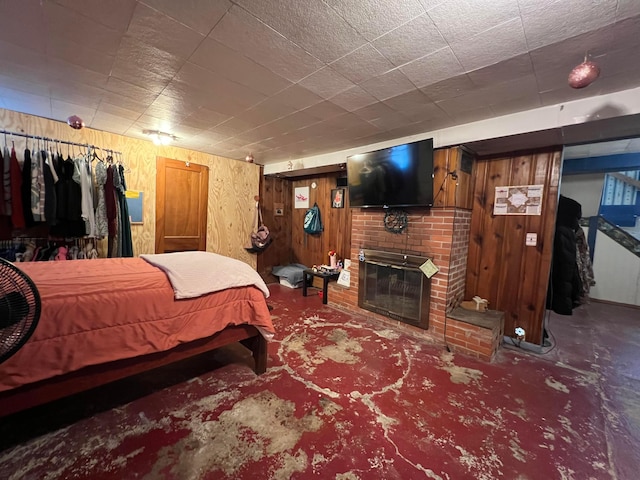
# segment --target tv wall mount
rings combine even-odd
[[[408,224],[407,212],[403,210],[399,209],[389,209],[385,212],[384,221],[384,227],[386,231],[396,234],[402,233],[406,228]]]

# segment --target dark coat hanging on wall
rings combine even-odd
[[[559,314],[571,316],[574,306],[578,305],[581,292],[581,286],[576,257],[577,252],[576,231],[580,228],[579,221],[582,215],[581,205],[577,201],[561,195],[559,200],[557,213],[551,274],[547,300],[547,307]]]

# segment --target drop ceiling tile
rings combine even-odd
[[[297,82],[322,67],[323,63],[292,42],[239,7],[233,6],[213,30],[209,36],[252,59],[256,62],[291,82]]]
[[[216,134],[222,136],[227,137],[236,135],[251,129],[256,126],[249,122],[236,118],[232,118],[212,128],[211,131]]]
[[[51,103],[49,98],[17,91],[11,91],[8,89],[0,88],[0,96],[2,99],[6,109],[52,119]]]
[[[200,107],[181,121],[181,125],[198,129],[203,129],[207,130],[216,126],[229,119],[229,116],[203,107]]]
[[[363,89],[379,100],[384,100],[416,89],[415,85],[405,76],[401,70],[395,69],[384,74],[366,81],[360,85]]]
[[[357,85],[334,96],[329,99],[330,102],[350,112],[364,107],[377,102],[378,100],[359,86]]]
[[[21,1],[4,1],[0,2],[0,39],[29,50],[33,50],[42,53],[44,52],[47,39],[46,25],[41,1],[37,0],[25,0]],[[24,29],[28,25],[28,32]]]
[[[519,16],[520,14],[517,1],[512,0],[450,0],[429,9],[428,14],[446,41],[450,44],[465,40],[479,33]]]
[[[425,10],[428,11],[440,4],[444,3],[449,0],[419,0]]]
[[[140,119],[150,116],[161,119],[170,119],[174,124],[181,123],[185,118],[189,116],[190,112],[180,108],[179,105],[172,107],[165,107],[162,103],[158,104],[155,102],[148,107],[144,114],[140,116]]]
[[[277,120],[267,126],[276,126],[274,133],[278,132],[283,133],[290,131],[299,129],[306,126],[318,123],[318,119],[304,111],[299,111]]]
[[[46,25],[47,38],[62,38],[68,41],[108,54],[112,55],[116,54],[120,42],[121,32],[96,22],[88,20],[86,17],[68,8],[66,8],[53,2],[44,2],[43,6]]]
[[[111,75],[122,80],[132,83],[140,87],[155,93],[160,93],[180,69],[184,61],[178,57],[148,45],[136,44],[134,39],[124,36],[123,44],[117,56],[112,69]]]
[[[447,43],[442,36],[431,19],[427,14],[423,14],[379,38],[374,41],[373,45],[387,58],[395,65],[399,66],[427,55],[443,48],[447,46]]]
[[[133,110],[138,110],[140,106],[146,107],[154,101],[158,94],[145,88],[133,84],[127,81],[111,76],[109,78],[105,87],[106,92],[105,97],[109,103]],[[127,105],[136,105],[136,108],[130,107]]]
[[[319,70],[300,81],[299,85],[325,99],[331,98],[341,92],[355,86],[352,82],[334,70],[330,67],[326,67]]]
[[[86,84],[70,81],[50,82],[50,94],[51,98],[79,104],[90,108],[94,110],[97,109],[102,99],[104,92],[103,90]]]
[[[363,118],[363,117],[356,114],[356,112],[350,112],[333,118],[329,120],[330,124],[334,125],[336,129],[345,129],[354,128],[368,123],[367,119]],[[367,112],[367,114],[372,116],[372,112]],[[364,107],[366,108],[361,110],[369,109],[371,107]],[[376,115],[374,118],[378,118]],[[361,112],[364,114],[365,112]]]
[[[356,31],[353,27],[324,2],[300,2],[296,0],[280,0],[276,2],[270,2],[262,0],[235,0],[243,7],[263,22],[320,60],[329,63],[339,58],[363,45],[365,41]]]
[[[452,50],[464,68],[467,72],[498,63],[504,60],[528,52],[527,43],[521,21],[518,17],[487,30],[468,39],[462,40],[451,45]]]
[[[105,75],[109,75],[115,58],[114,54],[103,53],[67,40],[63,38],[59,38],[51,37],[46,49],[48,57],[54,57],[76,65],[82,68],[94,71]]]
[[[399,112],[420,106],[433,104],[432,100],[420,90],[413,90],[397,96],[391,97],[385,100],[384,99],[384,104]]]
[[[66,121],[67,118],[72,115],[77,115],[84,120],[86,125],[90,125],[96,111],[96,109],[77,104],[54,99],[51,99],[52,118]]]
[[[369,120],[370,123],[384,130],[391,130],[409,125],[413,122],[404,116],[396,112],[384,115],[379,118]]]
[[[54,0],[59,4],[91,20],[92,24],[96,22],[115,30],[122,32],[126,31],[132,16],[136,4],[136,0],[118,0],[106,2],[103,0],[85,0],[81,1],[73,0]]]
[[[57,58],[49,57],[46,62],[46,75],[42,77],[50,81],[54,80],[59,83],[79,83],[102,89],[105,87],[108,81],[108,76],[102,73],[93,71]]]
[[[514,113],[537,108],[542,107],[542,102],[538,94],[532,94],[521,97],[498,102],[499,103],[492,103],[490,107],[495,116],[501,116]]]
[[[463,74],[443,80],[434,84],[424,87],[420,90],[434,102],[456,97],[461,95],[473,93],[474,90],[478,88],[471,80],[470,74]]]
[[[183,142],[191,138],[200,134],[205,131],[205,130],[185,125],[183,123],[174,126],[172,132],[177,138],[177,140],[183,141]]]
[[[533,64],[529,53],[525,53],[500,62],[467,73],[466,75],[472,82],[475,86],[482,87],[496,83],[526,76],[534,73]]]
[[[640,3],[637,2],[637,0],[618,0],[618,5],[616,15],[616,20],[619,21],[630,17],[639,16],[640,14]]]
[[[195,64],[235,82],[241,84],[266,95],[272,95],[291,85],[289,81],[260,65],[249,58],[211,38],[206,38],[200,45],[189,59],[191,63]]]
[[[108,113],[104,111],[97,111],[90,124],[89,127],[100,130],[107,131],[119,134],[123,134],[130,128],[134,121],[126,117],[122,117]]]
[[[617,48],[614,44],[614,33],[609,29],[600,29],[595,31],[582,34],[571,39],[541,47],[531,51],[530,55],[535,72],[537,73],[548,70],[567,69],[567,75],[572,68],[583,61],[586,52],[595,57],[599,57]]]
[[[139,118],[142,112],[132,110],[108,103],[103,95],[103,99],[98,108],[96,115],[99,113],[103,114],[117,117],[134,121]]]
[[[255,127],[264,124],[269,123],[277,119],[295,112],[297,109],[273,99],[273,97],[271,97],[249,109],[237,114],[236,116],[239,120],[243,120]]]
[[[464,69],[449,46],[440,50],[402,66],[400,69],[414,85],[420,88],[446,79],[464,73]]]
[[[226,79],[210,71],[189,62],[187,62],[182,67],[176,76],[173,82],[179,82],[216,97],[210,99],[210,105],[217,103],[222,103],[236,106],[235,114],[258,103],[267,97],[261,93],[239,84]],[[219,112],[228,113],[225,109]],[[219,94],[224,91],[224,95]]]
[[[419,105],[399,111],[402,115],[413,122],[433,122],[443,118],[448,119],[447,115],[437,104],[431,103],[432,104]]]
[[[142,115],[139,119],[138,118],[131,128],[135,127],[141,131],[146,130],[158,130],[169,133],[172,133],[175,125],[179,124],[179,119],[174,120],[168,117],[164,118],[155,117],[150,115]]]
[[[617,0],[602,0],[597,2],[578,0],[564,0],[549,4],[535,0],[520,0],[522,11],[522,20],[529,48],[534,49],[547,45],[608,25],[615,20]]]
[[[380,103],[373,104],[355,111],[353,113],[362,119],[368,121],[374,120],[382,117],[386,115],[392,115],[396,113],[393,109],[385,104],[380,102]]]
[[[202,40],[204,36],[169,17],[138,2],[126,35],[137,41],[154,47],[159,50],[167,52],[174,56],[186,59],[191,55]]]
[[[336,116],[341,115],[348,112],[346,110],[336,105],[330,101],[324,101],[314,105],[301,111],[319,120],[326,120]]]
[[[27,47],[20,46],[5,40],[0,40],[0,61],[12,63],[14,64],[37,69],[46,64],[46,57],[43,46],[42,51],[37,51]]]
[[[449,113],[449,116],[453,119],[456,124],[465,124],[487,119],[493,117],[493,113],[489,107],[482,107],[477,109],[471,110],[466,110],[458,112]]]
[[[370,41],[409,21],[420,14],[424,13],[424,9],[418,0],[408,0],[401,2],[385,2],[381,5],[380,0],[363,0],[356,2],[346,2],[338,0],[324,0],[335,10],[366,39]]]
[[[300,85],[292,85],[269,98],[271,100],[290,106],[298,110],[300,110],[323,101],[323,98]]]
[[[143,0],[143,3],[165,14],[192,29],[206,36],[211,30],[221,19],[231,6],[231,2],[227,0],[182,0],[178,2],[174,0]]]
[[[540,93],[540,98],[543,106],[560,104],[563,103],[573,101],[592,96],[593,94],[593,85],[584,89],[574,90],[567,85],[557,89],[545,91]]]
[[[48,97],[50,93],[48,85],[41,83],[33,82],[3,74],[0,74],[0,86],[7,88],[12,89],[39,96]],[[7,74],[6,66],[3,62],[0,62],[0,71]],[[38,77],[31,77],[35,80],[38,80]]]
[[[348,79],[357,84],[382,74],[394,68],[394,65],[387,60],[378,50],[368,43],[363,46],[332,63],[330,67]]]

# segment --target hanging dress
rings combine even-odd
[[[107,181],[107,167],[104,162],[100,161],[96,164],[95,171],[95,176],[97,195],[96,220],[96,235],[101,238],[108,236],[109,232],[107,216],[107,212],[105,196],[105,188]]]
[[[11,149],[10,165],[12,210],[12,223],[14,228],[21,229],[25,227],[25,221],[22,202],[22,175],[16,153],[15,148]]]

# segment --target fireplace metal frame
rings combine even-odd
[[[383,251],[364,249],[364,261],[360,261],[359,270],[358,301],[359,307],[422,329],[428,329],[429,323],[429,316],[431,289],[431,280],[425,276],[419,268],[429,258],[420,256]],[[391,311],[388,309],[370,304],[365,302],[367,279],[365,274],[366,264],[369,264],[406,271],[420,272],[421,284],[419,288],[421,292],[418,309],[418,319],[416,320]]]

